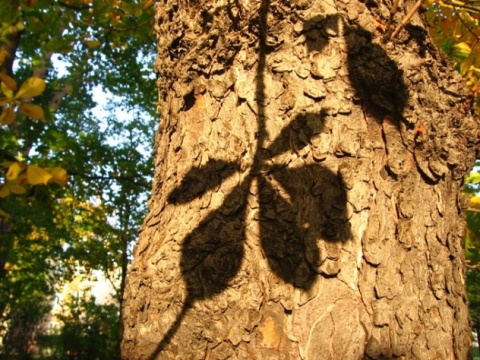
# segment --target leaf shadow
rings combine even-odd
[[[341,244],[352,237],[347,212],[347,196],[341,176],[319,163],[308,164],[297,168],[284,164],[273,163],[272,159],[287,152],[295,152],[310,144],[313,137],[322,131],[326,112],[298,114],[269,146],[263,146],[267,136],[265,128],[265,92],[264,73],[268,48],[265,41],[265,33],[259,32],[260,47],[256,83],[257,118],[259,131],[257,139],[259,145],[250,170],[242,182],[229,193],[220,207],[206,216],[195,229],[183,239],[180,264],[182,276],[186,286],[186,295],[183,308],[150,357],[154,360],[160,352],[166,348],[178,330],[186,314],[196,301],[210,299],[229,287],[241,268],[245,252],[247,201],[253,182],[257,179],[260,229],[259,236],[261,248],[271,271],[285,282],[303,290],[309,290],[318,275],[332,276],[341,269],[327,270],[323,266],[326,258],[332,259],[332,254],[320,254],[320,243]],[[304,32],[317,30],[318,37],[307,37],[307,51],[320,53],[328,44],[330,34],[338,33],[343,21],[343,33],[347,50],[347,64],[350,82],[355,91],[356,101],[360,101],[365,111],[381,123],[386,115],[399,122],[408,98],[408,90],[403,80],[403,74],[396,64],[379,45],[372,43],[372,35],[360,27],[347,24],[339,15],[317,16],[304,22]],[[191,168],[179,186],[168,195],[168,201],[172,204],[184,204],[220,186],[225,179],[240,171],[240,164],[213,159],[203,166]],[[265,29],[269,0],[262,0],[259,20],[260,28]]]
[[[373,34],[360,26],[355,24],[351,24],[339,14],[325,16],[318,15],[304,22],[304,31],[307,35],[307,49],[309,53],[321,55],[322,51],[328,46],[330,37],[338,36],[342,31],[347,50],[347,60],[348,76],[355,93],[355,100],[361,102],[364,111],[381,123],[387,115],[397,126],[402,117],[402,113],[407,103],[409,96],[408,88],[403,78],[403,72],[394,60],[392,60],[381,46],[373,41]]]
[[[228,178],[239,171],[240,167],[239,163],[227,162],[217,159],[210,159],[205,165],[198,167],[192,167],[182,180],[180,185],[168,194],[168,202],[172,204],[182,204],[187,203],[213,189],[221,185],[222,181]]]

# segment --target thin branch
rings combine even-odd
[[[58,4],[63,7],[68,8],[72,10],[79,11],[90,10],[92,7],[88,5],[78,6],[80,5],[74,5],[68,4],[62,1],[58,1]]]
[[[466,265],[467,268],[473,270],[475,270],[480,269],[480,263],[474,264],[476,265],[471,265],[469,262],[469,260],[467,260]]]
[[[91,180],[109,180],[126,181],[136,186],[142,187],[147,190],[149,190],[151,186],[141,181],[139,181],[134,178],[126,176],[110,176],[90,175],[84,174],[72,171],[71,171],[67,169],[67,171],[70,175],[79,176],[86,179]]]
[[[402,28],[407,24],[418,9],[419,9],[423,2],[423,0],[418,0],[409,12],[402,21],[395,29],[390,38],[392,39],[396,37]]]
[[[393,21],[394,16],[398,9],[399,0],[394,0],[394,2],[390,10],[390,17],[387,24],[386,29],[386,33],[389,33],[390,28]]]
[[[466,5],[461,4],[456,2],[450,2],[444,1],[444,4],[447,5],[451,6],[455,8],[460,8],[468,10],[478,14],[479,12],[480,14],[480,10],[478,7],[474,7]]]
[[[473,31],[465,22],[459,14],[457,14],[458,19],[459,19],[462,24],[467,30],[475,39],[480,40],[479,36],[473,32]],[[456,8],[454,5],[454,9],[456,10]]]
[[[52,109],[57,110],[61,102],[70,92],[72,88],[72,86],[71,85],[67,83],[63,88],[62,90],[54,94],[54,95],[50,101],[49,106]]]

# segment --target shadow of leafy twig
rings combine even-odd
[[[212,189],[219,186],[221,182],[240,170],[239,164],[231,162],[227,162],[216,159],[210,159],[204,166],[192,168],[184,177],[180,185],[171,192],[168,197],[168,201],[173,204],[181,204],[189,202],[195,198],[200,196]]]
[[[220,207],[209,214],[183,241],[180,265],[187,292],[183,308],[149,359],[154,359],[169,343],[179,328],[184,317],[195,301],[209,299],[227,289],[240,270],[244,257],[245,232],[247,211],[247,200],[255,179],[258,185],[260,244],[271,270],[285,282],[307,291],[312,285],[317,274],[333,275],[340,269],[322,269],[322,259],[336,255],[322,256],[319,249],[319,242],[341,243],[352,237],[346,213],[346,194],[340,176],[318,163],[295,167],[273,162],[273,158],[288,152],[294,152],[308,145],[314,136],[321,132],[326,114],[322,112],[298,114],[269,146],[263,147],[266,137],[265,122],[265,87],[263,75],[265,68],[267,47],[265,42],[266,16],[269,4],[268,0],[262,0],[259,22],[260,49],[257,73],[257,115],[259,132],[257,139],[259,145],[251,167],[244,180],[229,193]],[[372,43],[371,35],[361,28],[344,23],[343,33],[347,47],[347,63],[350,81],[366,112],[379,121],[386,115],[399,119],[408,98],[408,92],[400,70],[380,46]],[[220,186],[225,179],[240,171],[239,164],[212,158],[205,166],[192,168],[187,174],[180,185],[167,196],[170,204],[184,204]],[[343,20],[337,15],[312,18],[304,23],[304,32],[321,29],[317,38],[307,35],[307,48],[309,52],[319,55],[328,43],[328,36],[339,32],[339,22]]]
[[[343,23],[343,35],[347,48],[347,63],[349,78],[356,95],[361,101],[365,111],[380,122],[384,119],[386,115],[398,122],[409,97],[408,89],[403,79],[403,72],[380,45],[373,42],[373,35],[368,31],[357,25],[350,25],[338,14],[324,16],[318,15],[304,22],[304,31],[308,34],[307,47],[308,51],[314,55],[318,53],[320,65],[325,60],[320,53],[329,43],[329,36],[335,36],[341,31],[339,24]]]

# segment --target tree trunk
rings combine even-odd
[[[396,357],[426,359],[466,359],[471,340],[464,281],[462,179],[474,162],[479,130],[472,113],[473,98],[463,94],[464,83],[430,41],[418,14],[394,39],[388,39],[389,29],[382,31],[390,16],[387,5],[376,1],[252,0],[211,1],[163,0],[157,6],[158,59],[157,64],[161,119],[156,140],[156,173],[148,215],[144,223],[127,279],[122,313],[124,324],[122,351],[123,359],[383,359]],[[392,27],[399,23],[412,4],[408,4],[395,15]]]

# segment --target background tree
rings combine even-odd
[[[257,2],[164,2],[158,5],[155,28],[159,39],[157,66],[161,119],[156,146],[156,175],[151,199],[128,278],[123,311],[124,327],[122,354],[124,359],[166,358],[288,357],[329,358],[466,358],[471,339],[464,285],[463,221],[461,215],[461,184],[476,156],[479,127],[472,114],[473,97],[464,95],[463,82],[445,57],[431,44],[422,19],[416,14],[395,38],[390,35],[411,8],[409,4],[395,12],[384,2],[330,1],[265,1]]]
[[[150,151],[155,109],[155,88],[150,69],[153,61],[154,43],[151,33],[153,14],[150,1],[31,1],[13,0],[0,2],[0,78],[2,85],[0,92],[0,163],[3,170],[0,188],[1,241],[0,250],[0,318],[4,343],[0,356],[30,356],[36,349],[26,347],[26,335],[35,343],[32,331],[39,333],[37,323],[43,320],[51,307],[56,292],[82,267],[90,274],[93,270],[102,270],[117,288],[115,310],[74,303],[78,311],[89,312],[88,322],[102,322],[103,313],[114,314],[117,322],[124,277],[131,245],[144,210],[152,169]],[[30,182],[27,174],[29,167],[44,170],[59,168],[68,171],[68,184],[64,188],[56,185],[42,186],[48,181]],[[34,99],[14,98],[25,80],[32,77],[44,86]],[[95,108],[99,100],[98,89],[102,89],[109,101],[100,115]],[[34,105],[42,117],[23,110]],[[110,345],[108,359],[118,356],[118,348],[112,353]],[[16,335],[21,329],[31,331],[22,338]],[[14,179],[10,174],[16,165],[19,169]]]

